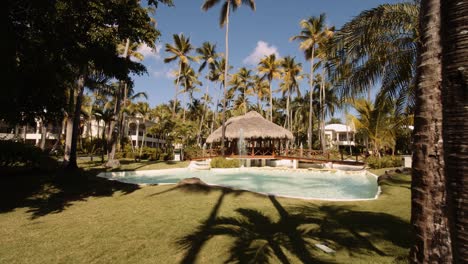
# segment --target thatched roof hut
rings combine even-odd
[[[226,121],[226,127],[225,136],[227,140],[239,139],[241,128],[244,139],[284,139],[293,140],[293,135],[290,131],[267,120],[258,113],[254,111],[252,111],[242,116],[232,117]],[[218,127],[207,139],[206,143],[220,142],[222,135],[222,127]]]

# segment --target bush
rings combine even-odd
[[[218,157],[212,159],[210,164],[212,168],[236,168],[240,167],[240,160],[237,159],[233,159],[229,160],[224,158]]]
[[[186,147],[183,151],[184,151],[184,159],[186,160],[190,160],[197,157],[201,155],[203,149],[198,146],[188,146],[190,147]]]
[[[385,168],[396,167],[400,167],[402,163],[401,157],[397,156],[384,156],[380,158],[372,156],[366,159],[366,161],[370,168],[375,169]]]
[[[11,141],[6,141],[0,140],[0,166],[4,167],[21,166],[30,166],[36,168],[49,170],[57,167],[57,161],[53,158],[49,156],[45,153],[39,148],[32,145]]]

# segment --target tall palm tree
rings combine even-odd
[[[468,112],[467,81],[468,36],[467,32],[468,18],[468,1],[441,1],[441,30],[443,47],[442,60],[442,74],[443,122],[443,136],[445,159],[445,168],[449,191],[447,192],[448,198],[449,220],[453,253],[455,262],[462,263],[468,261],[468,251],[465,246],[468,240],[468,229],[466,228],[468,207],[466,200],[468,196],[467,180],[468,170],[468,142],[467,138],[468,132]]]
[[[263,111],[262,102],[266,100],[268,100],[267,99],[269,95],[269,86],[268,81],[267,81],[263,79],[259,76],[258,75],[254,75],[253,80],[253,92],[256,96],[257,104],[256,108],[259,113],[263,115]]]
[[[216,45],[209,42],[204,42],[201,47],[197,48],[196,51],[199,55],[199,59],[201,60],[201,64],[199,68],[198,72],[201,72],[208,65],[209,70],[205,78],[211,81],[216,81],[213,79],[214,71],[216,70],[215,65],[216,59],[220,56],[216,52]],[[210,101],[211,103],[211,97],[208,101],[209,89],[209,85],[207,85],[205,94],[203,102],[204,102],[204,110],[202,118],[200,123],[200,127],[197,141],[201,144],[201,136],[202,128],[206,113],[207,108]]]
[[[306,60],[310,61],[311,66],[309,80],[310,84],[309,103],[309,107],[310,115],[309,113],[308,136],[308,147],[310,151],[312,148],[312,142],[313,113],[313,98],[314,78],[315,66],[316,50],[318,45],[322,40],[324,36],[328,34],[328,30],[325,26],[325,21],[326,17],[323,12],[319,17],[310,16],[307,20],[303,20],[299,23],[302,29],[299,35],[293,36],[290,40],[297,40],[301,41],[299,46],[302,51],[303,49]]]
[[[443,139],[441,90],[442,82],[442,73],[441,69],[442,61],[440,55],[442,51],[440,33],[440,10],[441,0],[427,0],[421,2],[420,41],[418,63],[416,78],[416,99],[414,119],[413,144],[412,181],[411,185],[412,201],[412,211],[411,220],[415,233],[415,242],[410,251],[410,263],[453,263],[447,205],[451,204],[447,199],[447,176],[444,172],[444,156]]]
[[[189,66],[188,65],[184,65],[176,78],[175,82],[180,83],[183,88],[184,86],[184,90],[180,91],[184,93],[184,98],[186,98],[187,93],[189,96],[189,100],[188,104],[190,105],[193,99],[193,92],[194,92],[197,85],[202,85],[198,78],[199,75]],[[185,121],[186,112],[186,108],[184,105],[183,107],[183,121]]]
[[[293,129],[292,128],[292,124],[290,111],[290,107],[291,93],[296,92],[298,96],[300,96],[299,81],[302,80],[302,63],[296,63],[294,57],[287,56],[280,62],[282,73],[282,79],[283,81],[281,89],[283,93],[287,95],[286,112],[286,122],[289,130]]]
[[[229,22],[230,10],[234,11],[238,9],[242,4],[246,4],[253,10],[255,10],[255,0],[225,0],[221,10],[219,23],[221,27],[225,25],[226,26],[225,41],[225,58],[226,60],[224,74],[224,97],[226,96],[226,92],[228,81],[229,59],[229,48],[228,44],[229,28]],[[225,106],[226,100],[224,98],[223,103],[222,133],[221,143],[222,147],[222,155],[224,155],[225,128]],[[202,10],[206,11],[210,9],[219,3],[224,0],[205,0],[202,6]]]
[[[238,70],[238,72],[234,74],[230,82],[230,84],[233,90],[240,92],[240,96],[238,97],[242,98],[242,106],[244,110],[244,114],[248,113],[247,112],[247,96],[251,94],[252,87],[253,85],[252,80],[253,76],[252,74],[252,70],[245,68],[247,67],[243,67]]]
[[[270,121],[273,121],[273,106],[272,83],[273,79],[278,79],[281,77],[280,62],[280,61],[276,59],[276,55],[274,54],[270,54],[269,56],[265,56],[262,60],[260,60],[258,67],[258,71],[262,74],[262,78],[266,78],[268,80],[270,89],[269,98],[270,96]]]
[[[175,89],[174,103],[173,114],[175,117],[176,111],[175,106],[177,105],[177,101],[179,86],[179,77],[184,67],[189,65],[190,61],[196,60],[196,58],[188,54],[194,49],[190,42],[190,38],[186,38],[183,34],[178,35],[174,33],[173,37],[174,45],[167,43],[165,46],[165,51],[171,54],[170,56],[164,59],[164,63],[169,63],[173,61],[178,61],[178,72],[176,76]]]

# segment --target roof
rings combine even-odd
[[[239,139],[241,130],[244,138],[249,139],[288,139],[292,140],[294,138],[292,133],[286,129],[274,123],[267,120],[261,115],[254,111],[252,111],[242,116],[232,117],[226,121],[226,126],[225,137],[228,139]],[[217,142],[221,141],[222,133],[222,125],[212,133],[207,139],[207,143]]]
[[[352,132],[355,130],[351,127],[346,125],[340,124],[327,124],[329,125],[325,125],[325,130],[332,130],[336,132]]]

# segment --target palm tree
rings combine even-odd
[[[421,1],[420,41],[418,63],[416,78],[416,96],[413,163],[412,200],[412,223],[416,230],[416,240],[410,252],[411,263],[418,263],[431,261],[441,263],[466,263],[468,256],[466,248],[467,233],[466,226],[466,183],[467,168],[466,163],[466,122],[467,118],[466,81],[466,57],[468,53],[466,26],[468,21],[466,1],[462,2],[433,0]]]
[[[215,69],[216,71],[215,64],[216,60],[219,56],[216,52],[216,45],[209,42],[204,42],[201,47],[197,48],[196,51],[199,55],[199,59],[202,61],[198,72],[201,72],[208,65],[209,71],[206,76],[206,80],[207,79],[211,81],[215,81],[213,78]],[[206,92],[204,98],[204,112],[200,123],[200,127],[197,141],[201,144],[201,136],[202,128],[205,117],[208,104],[211,100],[208,95],[209,95],[209,84],[206,87]]]
[[[300,47],[304,52],[306,60],[309,60],[311,65],[310,72],[309,80],[310,84],[309,103],[309,107],[310,115],[309,113],[308,136],[308,147],[310,151],[312,148],[312,142],[313,113],[313,96],[314,78],[316,51],[318,44],[323,40],[324,36],[327,36],[329,31],[325,26],[325,21],[326,17],[323,12],[318,18],[313,16],[305,20],[303,20],[299,23],[302,29],[300,35],[294,36],[290,40],[297,40],[301,41]]]
[[[268,82],[257,75],[254,75],[253,80],[253,92],[256,96],[257,104],[256,108],[259,113],[263,115],[263,111],[262,102],[266,100],[267,100],[269,93],[269,87]]]
[[[453,263],[447,205],[451,204],[447,199],[447,176],[444,172],[444,165],[442,113],[441,90],[442,83],[441,58],[442,51],[440,33],[440,4],[440,0],[421,1],[421,9],[419,57],[416,78],[416,100],[414,120],[412,176],[411,190],[412,194],[412,213],[411,220],[415,233],[415,242],[410,251],[410,262],[415,263]]]
[[[144,128],[142,141],[141,146],[139,152],[139,158],[141,159],[142,154],[144,145],[145,145],[145,137],[147,133],[146,121],[150,118],[151,109],[148,103],[144,102],[138,102],[136,105],[136,111],[141,115],[142,119],[142,123],[144,124]],[[137,140],[138,142],[138,137]]]
[[[197,48],[196,51],[199,54],[198,59],[202,61],[198,71],[199,72],[203,71],[203,70],[207,65],[211,70],[216,60],[219,55],[216,52],[216,44],[213,44],[209,42],[204,42],[201,47]]]
[[[278,79],[281,77],[280,62],[280,61],[276,59],[276,55],[274,54],[270,54],[269,56],[265,56],[259,63],[258,69],[259,73],[263,74],[262,78],[266,78],[268,80],[270,89],[270,94],[269,92],[270,100],[270,121],[273,121],[273,112],[272,89],[271,84],[273,79]]]
[[[468,121],[467,77],[468,37],[467,31],[468,19],[468,6],[466,1],[441,1],[441,29],[443,50],[442,59],[442,78],[443,118],[443,136],[445,159],[445,169],[448,185],[448,209],[453,254],[455,263],[468,262],[468,252],[465,247],[468,239],[468,231],[466,227],[466,214],[468,207],[466,200],[468,193],[466,182],[468,171],[467,138],[468,132],[467,119]],[[433,30],[427,26],[428,31]]]
[[[224,0],[224,3],[221,9],[220,18],[219,23],[221,27],[225,25],[226,26],[225,41],[225,58],[226,60],[224,74],[224,98],[225,98],[226,94],[226,90],[228,82],[229,58],[228,38],[229,34],[229,17],[231,8],[234,12],[238,8],[243,4],[248,4],[251,9],[255,10],[255,0],[245,0],[241,1],[237,0]],[[221,147],[222,155],[224,155],[225,128],[225,106],[226,100],[224,99],[223,102],[222,132]],[[205,0],[202,6],[202,10],[206,11],[210,9],[217,4],[221,2],[221,0]]]
[[[416,3],[408,1],[404,3],[388,4],[383,4],[373,9],[364,11],[352,20],[344,25],[334,36],[335,49],[333,52],[335,56],[331,64],[331,71],[335,86],[339,89],[342,97],[352,98],[367,92],[368,100],[370,100],[370,90],[378,84],[382,85],[379,89],[385,92],[388,99],[393,100],[403,94],[407,97],[401,104],[414,105],[414,89],[416,68],[417,48],[419,35],[417,26],[419,18],[419,8]]]
[[[392,114],[392,105],[389,104],[385,105],[379,105],[375,106],[372,102],[362,98],[360,99],[356,99],[351,102],[358,115],[359,116],[349,115],[347,116],[355,126],[359,133],[363,134],[370,142],[374,155],[380,156],[379,150],[385,147],[392,148],[393,150],[396,142],[396,130],[398,125],[400,124]]]
[[[252,86],[253,86],[252,79],[253,78],[251,70],[244,67],[241,67],[238,72],[234,74],[232,80],[231,78],[230,84],[233,90],[237,91],[241,92],[240,93],[239,97],[243,99],[241,101],[242,103],[242,107],[244,110],[244,114],[248,113],[247,112],[247,96],[251,94]]]
[[[280,63],[282,71],[282,78],[283,82],[281,86],[282,93],[287,95],[286,112],[286,122],[289,130],[293,129],[292,128],[292,121],[290,111],[290,106],[291,94],[295,91],[299,97],[300,95],[299,82],[302,78],[302,63],[295,63],[295,58],[287,56]]]
[[[176,111],[175,106],[177,105],[177,101],[179,85],[179,77],[183,69],[183,67],[188,66],[190,61],[197,60],[188,54],[194,49],[190,42],[190,38],[186,38],[182,33],[181,35],[173,34],[174,45],[166,44],[165,51],[171,54],[170,56],[164,59],[164,62],[167,63],[178,60],[178,72],[176,76],[174,102],[175,102],[173,110],[173,114],[175,117]]]
[[[189,66],[188,65],[184,65],[178,75],[175,81],[176,83],[180,83],[184,88],[181,92],[185,93],[184,98],[186,98],[186,94],[190,95],[189,96],[189,103],[188,103],[190,106],[192,99],[193,101],[193,93],[197,85],[202,85],[202,84],[198,79],[198,74],[196,74],[194,70]],[[184,107],[183,105],[183,121],[185,121],[186,109],[185,105]]]

